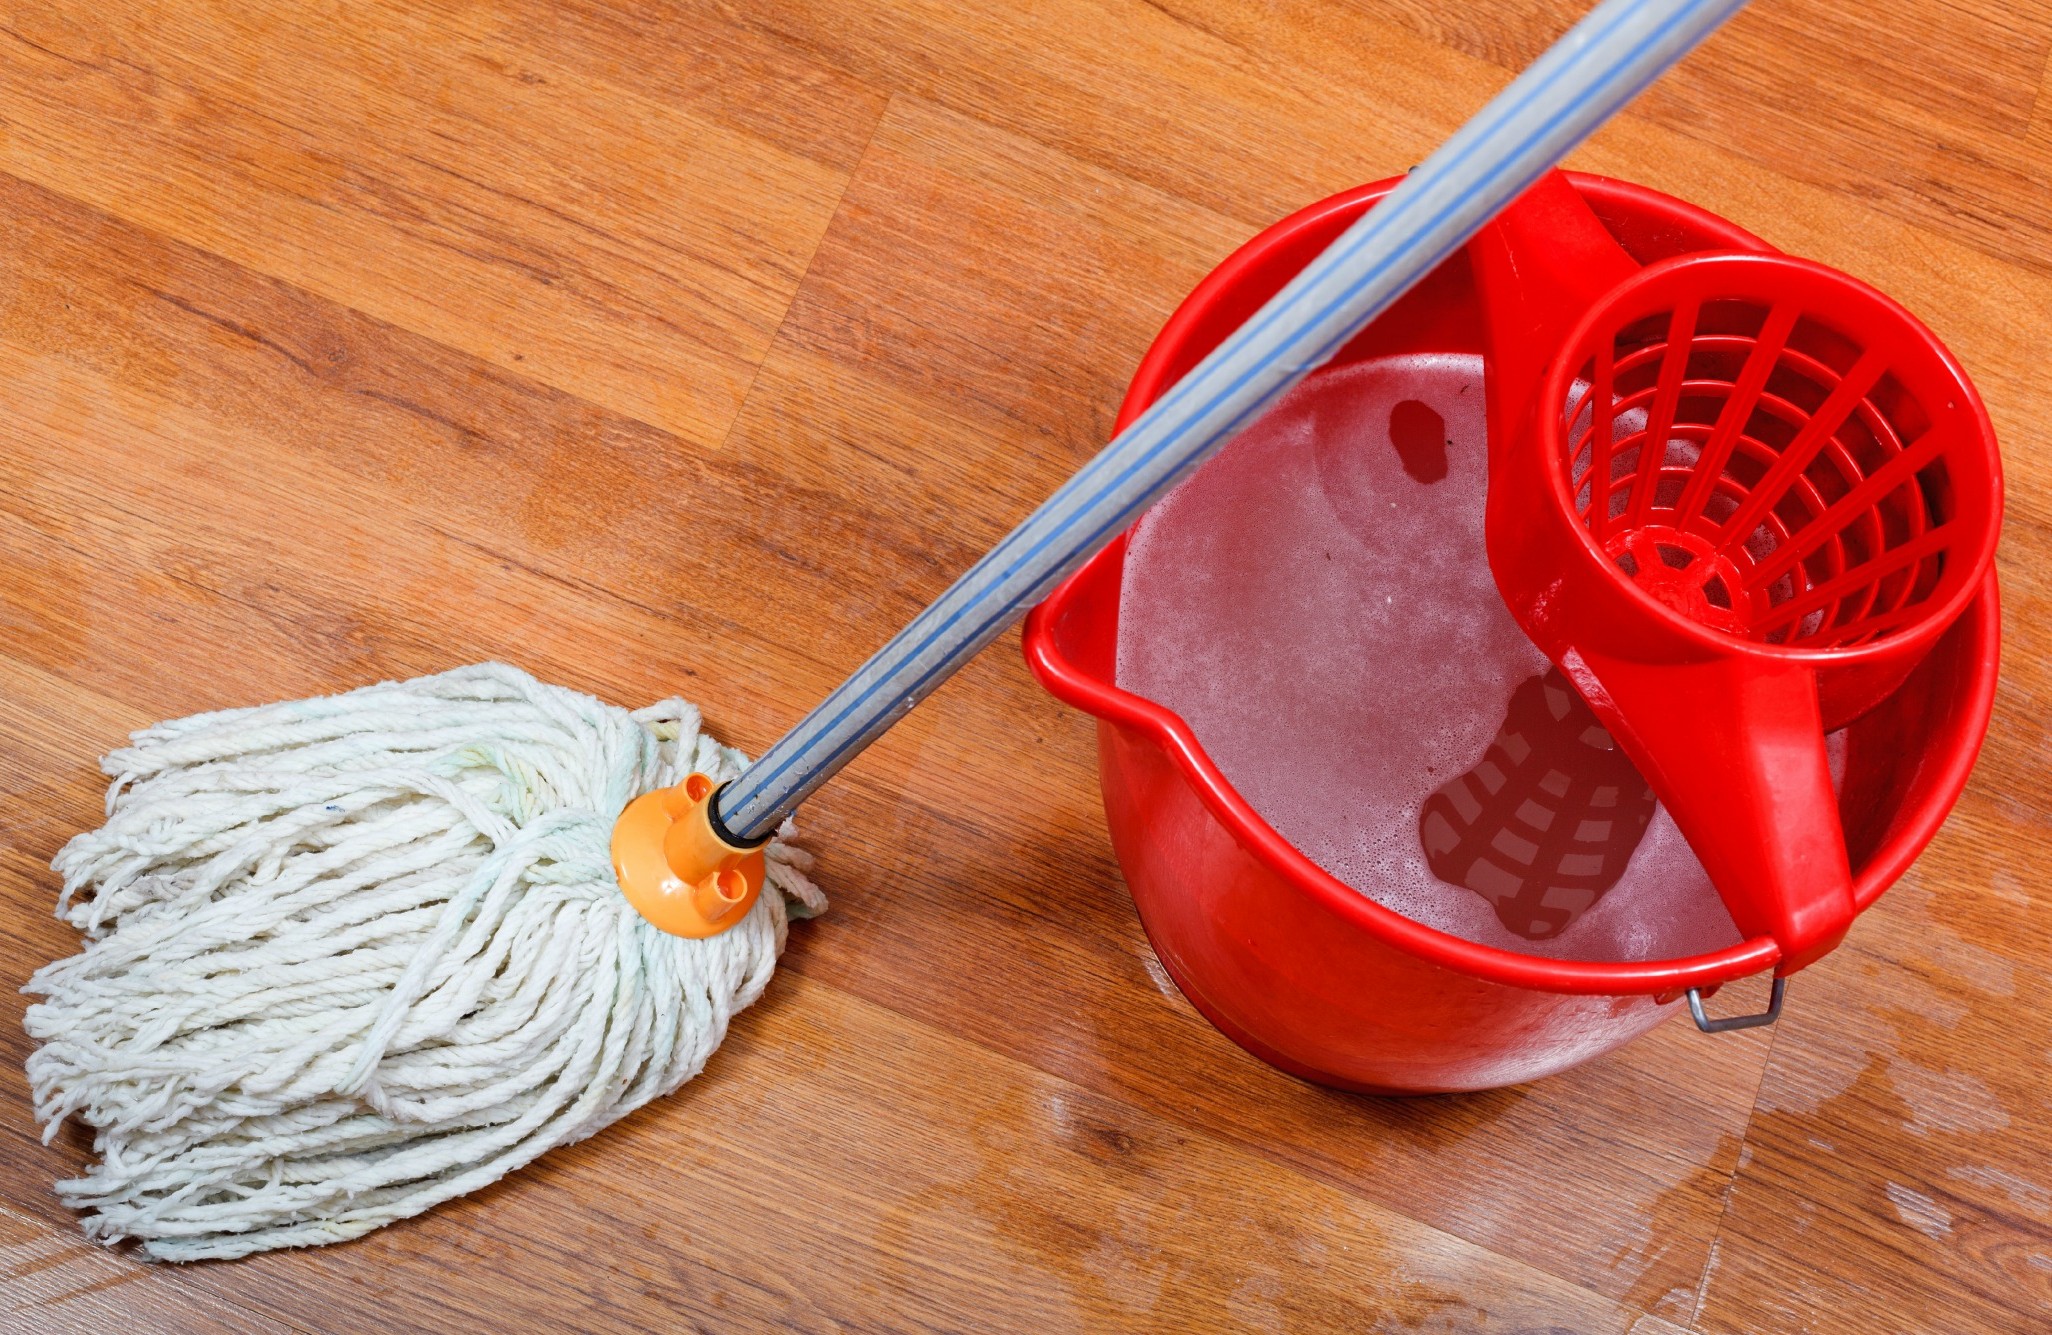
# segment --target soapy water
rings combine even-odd
[[[1735,944],[1739,935],[1686,840],[1630,764],[1504,608],[1487,564],[1483,532],[1486,473],[1482,359],[1467,355],[1420,355],[1351,364],[1314,374],[1143,517],[1130,536],[1122,579],[1117,684],[1179,713],[1236,790],[1283,836],[1338,879],[1406,917],[1472,941],[1524,953],[1583,960],[1648,960],[1692,955]]]

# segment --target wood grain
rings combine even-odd
[[[701,445],[716,444],[797,284],[880,101],[840,79],[795,75],[783,90],[816,125],[805,135],[780,134],[774,115],[733,127],[722,98],[675,85],[652,97],[553,64],[510,29],[460,7],[438,13],[403,4],[372,11],[307,6],[119,8],[65,13],[34,5],[9,18],[0,51],[9,133],[0,166],[157,229],[546,382],[610,402]]]
[[[797,931],[781,977],[698,1083],[477,1197],[341,1248],[172,1271],[84,1245],[46,1187],[85,1154],[75,1134],[42,1147],[28,1111],[17,984],[74,943],[50,914],[49,855],[99,810],[94,755],[148,720],[500,657],[625,704],[686,693],[725,739],[758,750],[1102,442],[1131,367],[1183,292],[1256,227],[1325,193],[1410,166],[1574,17],[1564,3],[886,0],[499,0],[238,4],[0,4],[0,766],[0,1131],[0,1330],[1192,1329],[1702,1332],[2040,1330],[2052,1311],[2052,1128],[2044,1103],[2052,775],[2048,315],[2052,308],[2052,19],[2042,2],[1762,0],[1575,159],[1685,196],[1893,292],[1946,337],[1986,396],[2009,459],[2004,688],[1975,785],[1932,850],[1830,959],[1803,974],[1776,1029],[1708,1040],[1678,1025],[1539,1085],[1464,1098],[1380,1101],[1303,1086],[1246,1057],[1190,1011],[1147,950],[1101,830],[1091,723],[1043,694],[1011,651],[985,654],[802,813],[834,911]]]

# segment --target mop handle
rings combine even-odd
[[[1407,291],[1641,90],[1741,8],[1746,0],[1604,0],[1114,440],[721,793],[714,816],[739,841],[763,838],[795,807],[1144,510]]]

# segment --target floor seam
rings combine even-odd
[[[749,377],[749,381],[731,417],[711,451],[715,455],[725,451],[746,414],[765,366],[775,354],[819,258],[840,217],[854,182],[869,159],[883,125],[900,94],[894,90],[884,91],[884,102],[862,147],[849,167],[825,224],[806,259],[787,305]]]
[[[1703,1270],[1699,1276],[1695,1301],[1686,1324],[1691,1331],[1699,1330],[1699,1321],[1707,1296],[1707,1289],[1715,1267],[1719,1247],[1725,1234],[1739,1177],[1745,1166],[1750,1148],[1750,1134],[1759,1112],[1760,1096],[1771,1070],[1780,1034],[1780,1027],[1778,1023],[1770,1029],[1767,1052],[1739,1141],[1739,1155],[1727,1183],[1716,1224],[1706,1254]]]

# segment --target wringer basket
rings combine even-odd
[[[1971,383],[1936,338],[1898,304],[1857,280],[1813,262],[1776,254],[1692,253],[1640,267],[1556,171],[1486,228],[1470,247],[1490,338],[1490,565],[1514,618],[1571,678],[1674,816],[1743,933],[1774,936],[1785,976],[1833,948],[1858,910],[1823,735],[1856,719],[1896,689],[1976,595],[1992,564],[2002,493],[1994,434]]]

